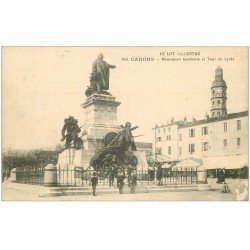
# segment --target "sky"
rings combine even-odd
[[[238,112],[248,110],[248,49],[244,47],[3,47],[2,52],[2,126],[3,148],[22,149],[53,149],[61,138],[61,131],[65,118],[71,115],[78,119],[80,125],[84,123],[84,112],[81,105],[86,98],[84,93],[89,83],[89,78],[93,62],[101,51],[104,55],[104,60],[110,64],[116,65],[116,69],[112,69],[110,73],[110,87],[109,91],[121,104],[118,108],[118,124],[123,124],[127,121],[131,121],[132,126],[139,126],[134,135],[145,135],[137,138],[137,141],[152,142],[154,137],[152,129],[156,124],[160,125],[167,122],[172,116],[176,120],[184,119],[185,114],[190,121],[193,116],[197,119],[203,119],[210,110],[211,103],[210,99],[211,89],[216,67],[220,65],[223,69],[224,76],[227,86],[227,107],[228,113]],[[154,58],[149,61],[139,61],[135,58]],[[196,52],[200,55],[182,55],[187,52]],[[169,59],[181,59],[180,61],[162,60],[162,57]]]

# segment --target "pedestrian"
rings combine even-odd
[[[110,187],[113,186],[114,178],[115,174],[115,170],[114,170],[113,166],[111,166],[109,172],[108,179],[109,177],[109,185]]]
[[[95,172],[93,172],[93,175],[91,179],[92,188],[93,192],[93,196],[97,196],[96,193],[96,187],[98,184],[98,180],[97,173]]]
[[[130,186],[131,190],[131,193],[134,194],[135,192],[135,188],[137,184],[137,176],[135,172],[136,171],[133,171],[130,176],[129,179]]]
[[[148,171],[149,181],[153,181],[155,177],[155,170],[153,166],[149,166]]]
[[[130,177],[133,170],[130,164],[127,169],[127,173],[128,183],[129,188],[130,186]]]
[[[216,183],[220,184],[225,182],[225,171],[224,173],[223,169],[219,169],[217,172],[218,179]]]
[[[124,186],[124,183],[125,175],[123,170],[118,170],[117,179],[117,186],[119,190],[119,193],[122,194],[122,190]]]
[[[162,168],[160,164],[158,164],[157,173],[157,178],[158,184],[156,185],[161,186],[162,184],[163,173]]]

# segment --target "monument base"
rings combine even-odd
[[[84,169],[85,171],[89,166],[89,164],[91,157],[95,155],[95,150],[89,150],[81,149],[77,150],[72,148],[70,149],[66,149],[61,153],[60,153],[58,158],[57,167],[59,167],[62,169],[73,169],[77,167],[80,167]]]
[[[70,149],[65,149],[61,154],[60,152],[57,164],[57,167],[63,169],[73,169],[77,167],[82,167],[85,171],[89,166],[90,159],[95,155],[96,151],[97,150],[89,150],[81,149],[77,150],[72,148]],[[148,168],[148,166],[146,158],[146,153],[141,151],[133,151],[133,153],[137,158],[138,159],[137,170],[142,171],[146,171]]]
[[[134,155],[136,156],[138,160],[137,169],[139,171],[146,171],[148,170],[148,166],[146,158],[146,152],[142,151],[133,151]]]

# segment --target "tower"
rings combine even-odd
[[[211,91],[211,113],[211,117],[217,117],[222,116],[227,114],[227,110],[226,105],[227,97],[226,90],[227,88],[226,83],[223,79],[223,69],[219,66],[218,66],[215,71],[215,79],[212,84]]]

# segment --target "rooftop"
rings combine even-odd
[[[194,126],[198,126],[196,125],[211,123],[226,120],[242,117],[248,116],[248,111],[242,111],[244,112],[233,113],[222,116],[217,117],[213,117],[201,120],[198,120],[194,122],[190,122],[186,124],[182,124],[181,123],[180,128]]]
[[[211,123],[221,121],[226,120],[243,117],[248,116],[248,111],[242,111],[244,112],[240,112],[228,114],[223,116],[207,118],[208,119],[196,120],[192,122],[188,122],[180,121],[173,122],[172,124],[163,124],[159,126],[156,125],[153,129],[153,130],[155,129],[172,126],[174,125],[178,125],[179,128],[183,128],[188,127],[195,126],[203,124]]]

